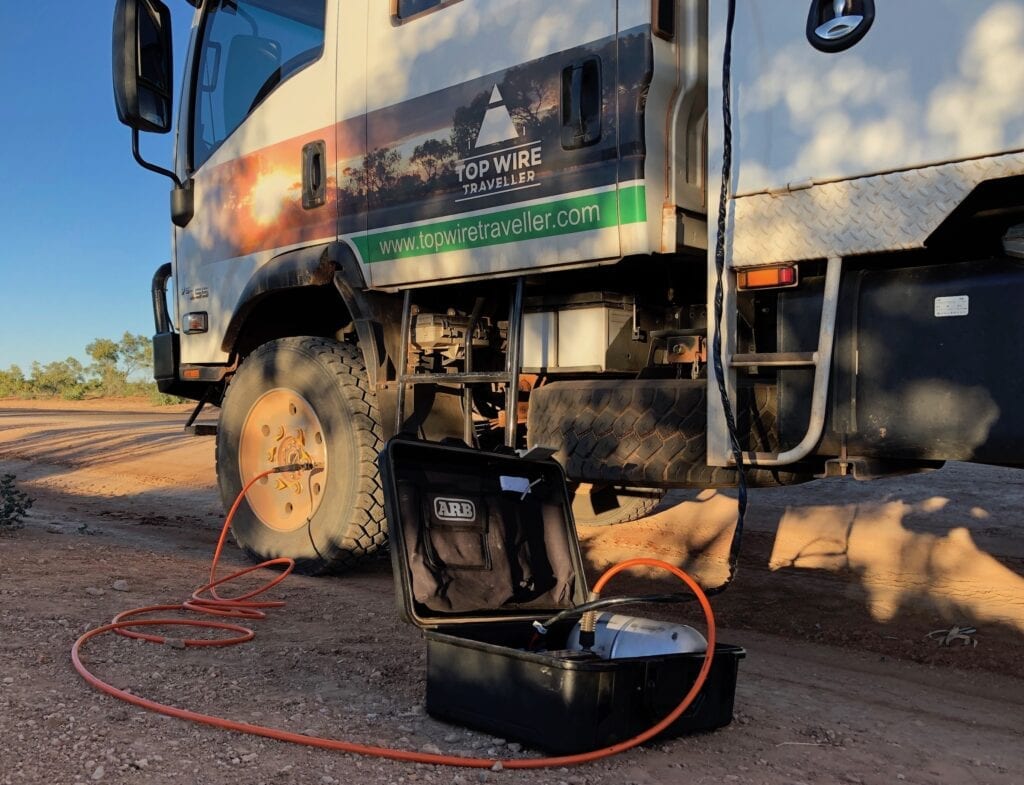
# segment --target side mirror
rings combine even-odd
[[[173,58],[171,13],[162,0],[117,0],[114,17],[112,45],[114,95],[119,121],[137,131],[165,133],[171,131],[173,108]]]

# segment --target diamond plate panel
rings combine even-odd
[[[734,201],[735,225],[732,247],[732,263],[735,267],[916,248],[922,247],[925,241],[976,186],[987,180],[1024,174],[1024,151],[1011,154],[965,161],[839,182],[820,184],[798,191],[737,197]]]

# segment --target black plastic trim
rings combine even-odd
[[[112,69],[115,104],[119,121],[135,130],[164,134],[170,132],[173,121],[173,46],[171,42],[171,12],[161,0],[118,0],[115,8],[112,41]],[[140,45],[138,38],[138,13],[154,12],[158,20],[157,26],[166,47],[167,85],[144,82],[136,71],[141,60]],[[157,121],[144,116],[143,95],[159,105],[149,108],[160,116]]]
[[[339,243],[332,243],[294,250],[278,255],[258,270],[249,281],[241,294],[225,333],[221,348],[226,352],[231,353],[246,319],[256,305],[271,292],[313,286],[323,286],[332,283],[337,265],[333,251]]]
[[[172,223],[179,228],[184,228],[189,224],[194,216],[194,180],[190,177],[187,181],[171,190],[170,195],[171,215]]]
[[[850,49],[862,40],[872,27],[875,19],[875,5],[874,0],[860,0],[863,4],[862,14],[864,18],[864,22],[848,35],[842,38],[834,40],[826,40],[817,35],[816,31],[821,23],[819,13],[824,0],[813,0],[808,14],[806,34],[809,42],[816,49],[825,53],[838,53]]]
[[[173,332],[166,298],[167,282],[173,274],[172,264],[168,262],[159,267],[152,280],[151,289],[155,329],[157,333],[168,333]]]
[[[674,40],[676,31],[676,0],[652,0],[652,30],[654,35],[665,40]]]
[[[179,334],[167,331],[159,331],[152,337],[153,355],[153,375],[155,380],[159,382],[177,379],[180,354]]]
[[[302,150],[302,207],[307,210],[318,208],[326,204],[327,182],[326,145],[322,139],[306,144]]]
[[[430,7],[411,14],[403,16],[399,12],[401,0],[391,0],[391,16],[393,25],[401,25],[444,9],[458,2],[462,0],[436,0],[436,3]]]

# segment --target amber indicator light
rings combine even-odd
[[[738,288],[742,290],[790,287],[796,286],[798,282],[797,268],[793,266],[766,268],[740,271],[738,275]]]

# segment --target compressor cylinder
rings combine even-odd
[[[598,615],[595,632],[595,642],[591,650],[593,654],[608,660],[675,654],[697,653],[706,651],[707,641],[700,632],[689,626],[606,612]],[[581,623],[577,623],[570,632],[566,648],[573,651],[583,651],[580,641]]]

